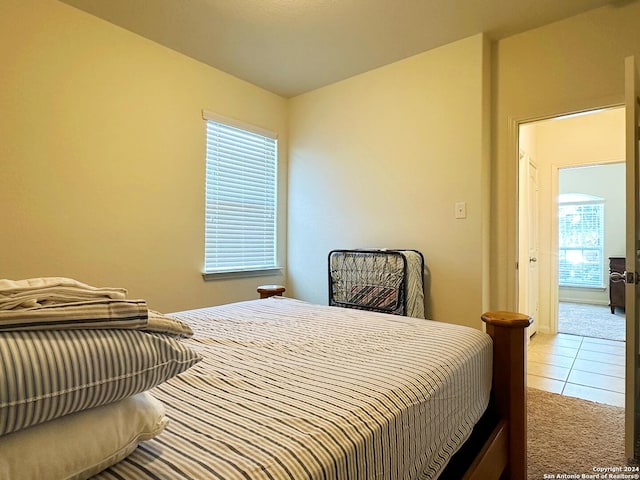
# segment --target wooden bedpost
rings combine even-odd
[[[500,311],[484,313],[481,318],[486,324],[486,331],[492,338],[494,343],[493,352],[493,393],[497,412],[500,417],[507,420],[508,436],[508,454],[503,479],[517,480],[527,478],[527,449],[526,384],[526,328],[532,323],[532,319],[526,315],[512,312]]]

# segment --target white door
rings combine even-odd
[[[538,170],[534,162],[529,159],[528,178],[528,197],[529,201],[528,210],[528,275],[527,288],[528,292],[527,299],[528,310],[525,312],[533,319],[533,323],[528,327],[528,332],[529,336],[533,335],[538,330],[539,304],[539,272],[538,265],[539,243],[539,231],[538,227],[539,211],[538,207],[539,203]]]
[[[538,253],[539,244],[538,235],[538,174],[536,165],[525,151],[521,151],[519,167],[519,229],[518,280],[519,284],[518,311],[526,314],[534,320],[528,331],[529,337],[537,331],[539,310],[539,286]]]
[[[639,401],[638,388],[638,357],[639,351],[638,330],[638,298],[639,292],[637,280],[640,271],[639,260],[640,232],[638,215],[640,198],[638,176],[640,172],[638,161],[639,139],[639,105],[640,81],[638,71],[638,61],[635,56],[625,58],[625,96],[626,118],[626,282],[626,373],[625,396],[625,452],[628,458],[640,458],[638,412]]]

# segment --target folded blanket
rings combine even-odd
[[[108,299],[119,300],[124,300],[126,296],[126,289],[122,288],[102,287],[94,287],[72,279],[61,277],[43,277],[16,281],[4,279],[0,279],[0,310],[30,308],[60,303],[70,303],[94,300],[104,300]]]
[[[0,278],[0,331],[21,330],[97,329],[136,329],[186,338],[193,335],[191,328],[183,322],[148,309],[145,300],[127,300],[125,288],[94,287],[69,278],[59,277],[44,277],[14,281]]]
[[[9,310],[0,310],[0,330],[34,330],[94,328],[139,328],[146,327],[148,322],[148,311],[146,302],[142,300],[125,300],[106,299],[80,302],[50,304],[29,308],[16,308]]]

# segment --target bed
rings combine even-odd
[[[270,298],[177,313],[170,316],[192,327],[193,337],[179,341],[199,358],[180,373],[148,391],[167,410],[161,433],[140,437],[133,452],[94,476],[95,480],[150,479],[411,479],[452,478],[526,478],[524,395],[524,330],[530,319],[503,311],[483,316],[489,336],[477,330],[428,320],[326,306],[320,306],[281,297]],[[476,427],[489,412],[497,414],[485,432]],[[450,468],[463,460],[469,460],[464,474]],[[474,438],[476,447],[466,450]]]

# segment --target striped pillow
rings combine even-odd
[[[110,403],[149,389],[182,372],[201,360],[200,356],[178,340],[166,335],[132,330],[74,330],[16,331],[0,333],[0,436],[15,431],[75,412]]]

